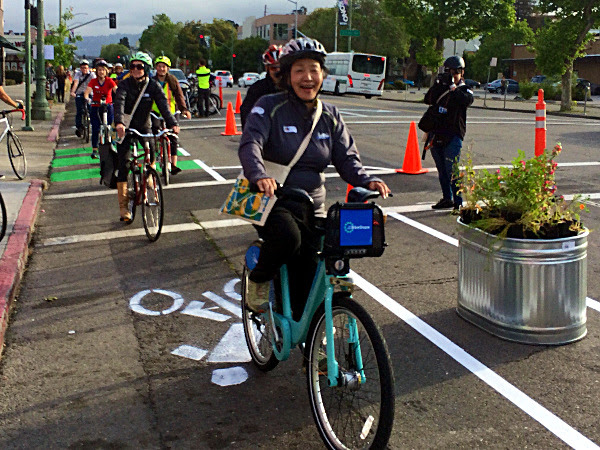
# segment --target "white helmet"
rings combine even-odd
[[[327,52],[322,44],[317,40],[309,38],[300,37],[300,38],[290,40],[283,48],[280,55],[279,60],[282,70],[289,69],[294,62],[299,59],[306,58],[314,59],[324,66],[325,58]]]

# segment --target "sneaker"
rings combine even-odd
[[[98,151],[97,150],[93,150],[92,155],[91,153],[91,158],[94,159],[98,159],[99,157]]]
[[[263,313],[267,311],[269,307],[269,298],[270,282],[258,283],[253,282],[250,280],[248,280],[248,284],[246,300],[246,304],[248,308],[252,311],[256,313]]]
[[[172,175],[176,175],[182,171],[182,169],[176,166],[172,165],[171,169],[171,173]]]
[[[76,131],[76,135],[77,137],[81,137],[82,135],[82,130],[79,128],[77,128]]]
[[[4,174],[0,174],[0,179],[4,179],[5,177],[5,175]]]
[[[436,210],[439,209],[449,209],[454,207],[454,202],[450,199],[446,199],[442,198],[436,204],[432,205],[432,209]]]

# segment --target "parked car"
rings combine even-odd
[[[589,86],[590,88],[590,94],[593,95],[600,95],[600,85],[595,83],[593,83],[588,80],[581,78],[577,78],[576,83],[576,87],[580,87],[585,88]]]
[[[498,79],[491,82],[486,85],[486,89],[491,93],[502,93],[502,79]],[[517,81],[513,79],[506,79],[507,87],[507,93],[519,93],[519,85]]]
[[[222,81],[226,87],[232,87],[234,82],[231,72],[223,70],[217,70],[212,74],[216,77],[221,77]]]
[[[533,83],[541,83],[546,80],[546,76],[542,75],[537,75],[533,77],[532,77],[530,81]]]
[[[471,79],[465,79],[464,81],[467,86],[472,89],[481,87],[481,83]]]
[[[247,72],[243,74],[243,76],[239,78],[237,83],[239,87],[247,87],[253,84],[254,84],[254,82],[258,80],[259,76],[259,74],[254,72]]]

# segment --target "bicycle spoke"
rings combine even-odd
[[[18,137],[10,130],[7,135],[7,143],[8,153],[11,165],[16,176],[20,179],[24,179],[27,173],[27,162],[24,150],[22,145]]]

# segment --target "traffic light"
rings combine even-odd
[[[206,46],[205,36],[202,34],[200,34],[199,37],[199,43],[201,47],[206,47],[207,45]]]
[[[116,24],[116,13],[109,13],[109,28],[113,29],[117,27]]]
[[[31,7],[30,10],[30,24],[35,27],[38,27],[38,11],[37,7]]]
[[[208,35],[207,34],[204,38],[206,46],[206,47],[210,47],[210,36]]]
[[[231,57],[236,58],[236,54],[235,53],[231,55],[233,56]]]

